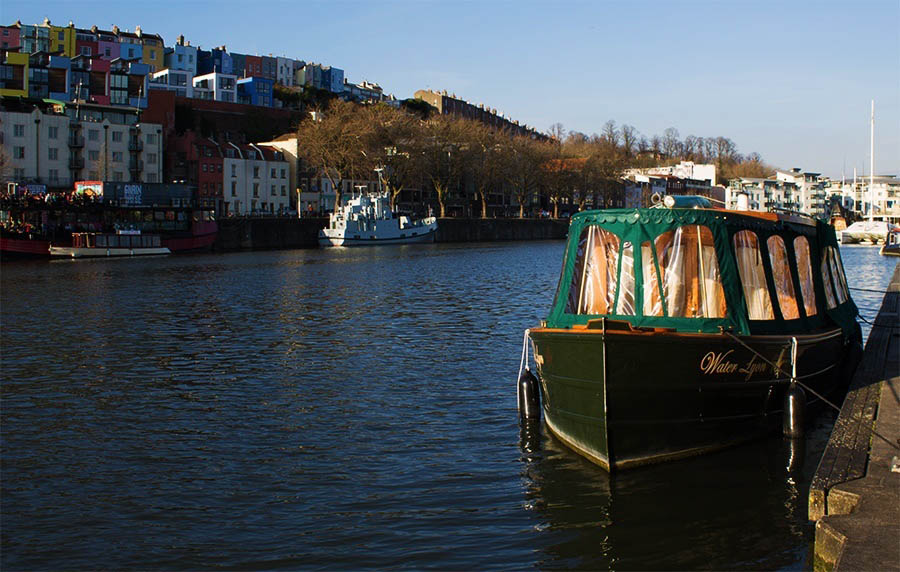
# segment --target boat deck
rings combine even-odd
[[[814,570],[900,570],[900,431],[900,315],[900,263],[898,263],[867,342],[863,358],[855,375],[825,451],[811,483],[809,497],[809,519],[816,521]]]

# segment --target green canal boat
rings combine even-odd
[[[798,395],[790,391],[801,387],[802,407],[819,407],[825,398],[841,399],[861,353],[861,333],[855,318],[858,312],[849,292],[833,227],[798,213],[768,213],[714,209],[703,198],[669,197],[666,208],[590,211],[573,216],[556,296],[547,320],[528,331],[537,368],[541,408],[549,431],[572,449],[610,471],[712,451],[767,434],[782,426],[783,412]]]

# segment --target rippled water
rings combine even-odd
[[[540,425],[519,428],[514,387],[523,330],[545,317],[557,280],[564,243],[558,242],[446,245],[355,250],[306,250],[138,259],[3,264],[0,303],[2,342],[2,466],[2,570],[129,568],[152,570],[193,569],[401,568],[478,569],[570,568],[615,569],[797,569],[804,568],[813,531],[806,520],[806,490],[834,416],[819,417],[805,451],[792,450],[777,437],[714,455],[610,476],[553,441]],[[843,249],[851,285],[883,289],[895,264],[870,247]],[[866,317],[874,317],[881,295],[853,292]],[[786,471],[790,454],[806,460],[800,469]]]

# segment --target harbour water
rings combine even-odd
[[[545,316],[555,289],[564,242],[454,244],[350,250],[300,250],[119,260],[94,260],[4,264],[1,274],[2,365],[0,450],[3,570],[134,568],[146,570],[217,569],[379,568],[498,569],[555,568],[624,569],[806,569],[814,531],[806,519],[806,491],[835,416],[827,411],[816,420],[804,447],[796,450],[778,436],[713,455],[610,475],[560,446],[541,426],[519,427],[514,391],[523,331]],[[851,287],[883,290],[896,263],[872,247],[844,246],[842,251]],[[882,297],[878,292],[852,291],[864,317],[872,321]]]

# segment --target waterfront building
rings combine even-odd
[[[356,84],[349,82],[345,78],[343,95],[345,99],[358,102],[372,102],[395,101],[395,98],[391,95],[386,96],[381,87],[377,84],[364,81],[362,83]]]
[[[280,149],[262,144],[238,144],[230,142],[223,146],[224,154],[224,175],[225,193],[224,204],[225,214],[240,216],[270,214],[287,214],[291,209],[290,198],[292,194],[289,188],[291,183],[289,163]]]
[[[283,86],[290,87],[294,85],[294,60],[284,57],[276,57],[276,81]]]
[[[51,47],[49,34],[50,30],[49,26],[29,25],[23,25],[18,23],[15,25],[19,27],[20,49],[22,53],[30,54],[36,52],[45,52],[50,53]]]
[[[135,33],[139,39],[142,47],[142,57],[141,61],[148,66],[150,72],[154,72],[165,67],[164,57],[165,53],[165,47],[163,39],[160,35],[144,33],[140,26],[136,26]]]
[[[668,175],[677,177],[683,179],[697,180],[701,181],[706,180],[708,185],[716,186],[716,166],[713,164],[697,164],[691,161],[682,161],[676,165],[643,169],[630,169],[626,173],[637,173],[649,175]]]
[[[97,34],[91,30],[85,29],[76,29],[75,37],[76,39],[75,56],[84,56],[91,57],[100,55]]]
[[[277,79],[277,58],[270,56],[261,56],[261,77],[267,78],[276,81]]]
[[[5,50],[9,50],[18,49],[20,46],[20,32],[19,25],[13,25],[11,26],[0,26],[0,49]]]
[[[243,77],[263,77],[262,68],[262,57],[255,55],[244,55],[245,60]]]
[[[237,80],[236,84],[237,88],[237,102],[239,103],[267,107],[273,106],[273,94],[274,82],[268,78],[258,77],[250,77]]]
[[[227,51],[225,45],[208,50],[198,49],[197,56],[197,75],[206,75],[212,73],[217,73],[227,75],[233,75],[233,62],[231,56]]]
[[[29,54],[4,50],[0,50],[0,96],[27,97],[29,88]]]
[[[332,92],[333,93],[342,94],[344,90],[344,71],[341,69],[314,63],[307,63],[300,71],[296,72],[297,85],[304,85]]]
[[[436,109],[439,114],[465,118],[478,121],[497,129],[506,130],[512,134],[529,137],[536,139],[547,139],[545,135],[526,125],[520,125],[518,121],[514,121],[506,117],[501,113],[497,113],[496,109],[487,108],[482,104],[476,105],[458,98],[453,94],[448,94],[446,90],[440,92],[431,90],[419,90],[414,93],[415,98],[424,101]]]
[[[193,78],[193,74],[187,70],[181,70],[174,68],[167,68],[152,74],[149,85],[149,89],[163,89],[173,91],[179,96],[191,98],[194,97]]]
[[[794,168],[789,171],[776,170],[775,177],[777,181],[790,184],[797,190],[798,194],[794,201],[797,205],[797,209],[813,216],[822,217],[826,215],[826,205],[824,187],[824,180],[820,173],[804,172],[798,168]]]
[[[49,28],[50,52],[71,58],[77,55],[76,48],[76,30],[73,22],[70,21],[66,27],[52,26],[49,19],[45,19],[42,26]]]
[[[118,58],[127,61],[141,61],[143,58],[143,49],[140,36],[135,33],[120,30],[117,26],[113,26],[113,33],[115,34],[119,44],[119,54]]]
[[[189,72],[191,77],[197,74],[197,60],[198,48],[190,45],[189,41],[186,42],[182,34],[176,40],[175,46],[165,48],[164,64],[166,68],[181,71]]]
[[[72,59],[69,90],[72,102],[81,102],[94,103],[102,105],[110,105],[109,88],[110,82],[109,78],[111,66],[109,61],[96,56],[79,55]]]
[[[193,77],[192,81],[194,97],[201,99],[226,102],[237,102],[236,79],[234,75],[215,72]]]
[[[97,35],[98,55],[105,60],[111,61],[120,57],[121,53],[121,49],[117,34],[117,28],[114,27],[114,30],[109,31],[97,29],[97,26],[92,26],[91,31]]]
[[[129,182],[160,182],[162,178],[162,154],[161,125],[140,121],[140,110],[88,104],[70,104],[47,102],[31,102],[3,97],[0,107],[0,130],[4,144],[10,151],[11,177],[15,182],[47,185],[50,189],[61,190],[70,189],[75,180],[105,180]]]

